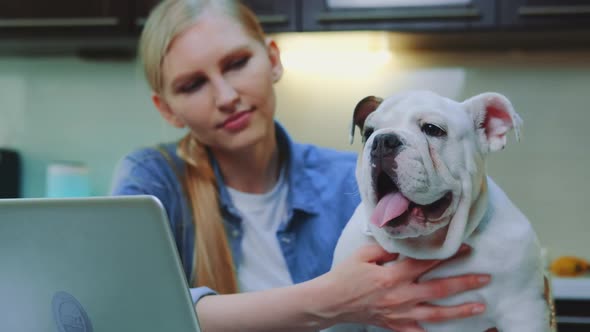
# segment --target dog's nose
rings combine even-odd
[[[372,148],[372,154],[384,155],[391,154],[395,154],[398,148],[403,145],[401,140],[398,135],[391,133],[387,133],[383,134],[376,135],[373,141]]]

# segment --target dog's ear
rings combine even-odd
[[[484,153],[496,151],[500,150],[504,148],[507,140],[506,136],[512,130],[514,130],[517,142],[520,140],[520,128],[522,124],[522,120],[519,115],[515,112],[511,102],[504,96],[498,93],[488,92],[470,98],[463,102],[474,121],[479,143]]]
[[[358,126],[360,131],[362,132],[365,121],[369,114],[376,110],[383,100],[382,98],[373,96],[367,96],[357,103],[353,113],[353,120],[351,125],[350,140],[350,144],[352,144],[354,140],[355,126]]]

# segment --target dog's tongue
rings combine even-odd
[[[410,203],[408,199],[404,197],[401,193],[397,192],[398,193],[390,193],[380,199],[371,217],[371,222],[375,225],[381,228],[388,222],[395,218],[399,217],[401,215],[407,210]]]

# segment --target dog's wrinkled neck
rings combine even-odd
[[[464,238],[468,238],[476,229],[481,226],[483,227],[485,223],[485,216],[489,207],[489,191],[488,180],[487,176],[483,176],[481,185],[479,193],[477,197],[471,207],[469,213],[469,223],[465,231]]]
[[[445,225],[445,226],[438,229],[431,234],[425,235],[419,237],[411,238],[400,239],[399,241],[404,243],[405,246],[409,248],[414,252],[421,250],[427,249],[426,252],[436,252],[444,245],[447,235],[449,229],[449,225]],[[420,257],[423,259],[428,259],[432,257]],[[408,256],[412,255],[406,254]]]

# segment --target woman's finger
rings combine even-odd
[[[481,314],[485,311],[485,305],[481,303],[466,303],[461,305],[451,306],[439,306],[428,304],[417,305],[408,311],[408,316],[418,321],[435,323],[452,319],[456,319],[465,318]]]
[[[368,262],[382,264],[391,261],[395,260],[400,255],[397,253],[390,253],[386,251],[380,245],[376,244],[370,244],[362,247],[355,253],[356,259],[364,262]]]
[[[465,291],[479,288],[489,283],[491,279],[489,275],[483,274],[470,274],[465,275],[429,280],[418,283],[404,290],[404,292],[411,292],[411,296],[415,299],[415,302],[422,302],[445,298]]]

